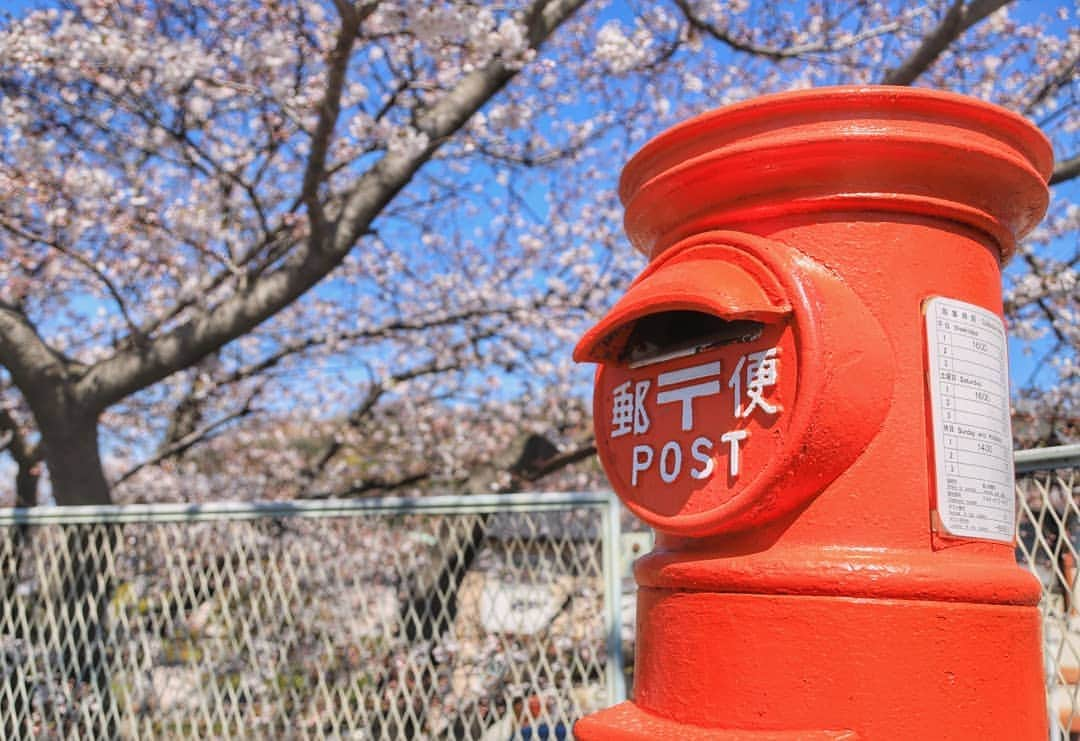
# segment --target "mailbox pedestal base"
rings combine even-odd
[[[583,719],[574,730],[579,739],[729,739],[733,740],[923,738],[946,739],[1035,739],[1047,737],[1038,608],[1020,605],[819,596],[738,594],[641,588],[634,700]]]
[[[756,731],[703,728],[682,724],[645,712],[632,702],[626,702],[590,716],[579,722],[575,728],[575,737],[581,739],[603,739],[611,741],[654,741],[658,739],[679,739],[683,741],[858,741],[859,736],[850,731],[813,731],[809,730],[781,731]]]

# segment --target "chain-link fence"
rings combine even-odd
[[[1080,511],[1077,498],[1080,493],[1080,444],[1020,452],[1016,456],[1018,511],[1018,533],[1017,560],[1038,576],[1042,586],[1044,657],[1052,740],[1080,739],[1080,607],[1077,603],[1080,592],[1077,587],[1078,547],[1080,543]]]
[[[0,732],[4,738],[231,738],[482,739],[486,741],[568,737],[574,719],[625,697],[620,624],[620,603],[619,508],[608,494],[531,494],[329,502],[0,510],[0,576],[5,593],[0,619]],[[1018,560],[1039,576],[1042,586],[1048,696],[1055,739],[1080,739],[1080,609],[1076,579],[1080,550],[1080,446],[1017,453]]]
[[[500,739],[564,738],[577,717],[623,698],[618,624],[618,511],[609,496],[558,494],[319,503],[9,510],[0,516],[0,567],[5,595],[0,622],[0,729],[4,738],[213,738]]]

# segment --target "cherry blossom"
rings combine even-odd
[[[72,0],[0,20],[0,416],[8,500],[68,503],[227,497],[280,497],[600,485],[589,432],[589,373],[568,360],[573,341],[613,300],[642,265],[622,236],[615,188],[620,167],[649,136],[700,111],[767,92],[839,83],[918,84],[964,92],[1014,109],[1041,125],[1059,154],[1051,212],[1008,271],[1006,303],[1014,334],[1044,364],[1016,396],[1019,416],[1054,416],[1054,441],[1076,435],[1078,314],[1076,233],[1078,10],[1065,3],[1040,10],[1003,0],[956,2],[597,2],[541,0],[503,4],[315,1],[256,3],[239,12],[230,3]],[[543,460],[522,460],[529,439],[545,440]]]

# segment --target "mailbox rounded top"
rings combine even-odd
[[[979,229],[997,242],[1004,260],[1012,254],[1016,240],[1035,227],[1045,212],[1053,157],[1051,144],[1033,124],[1007,109],[958,94],[897,86],[826,87],[765,96],[702,114],[670,129],[648,142],[623,169],[619,191],[626,210],[625,228],[635,247],[651,257],[693,233],[781,214],[815,211],[885,211],[946,218]]]

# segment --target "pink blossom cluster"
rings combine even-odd
[[[1080,53],[1077,10],[1064,3],[1045,14],[1020,3],[811,2],[800,4],[682,0],[642,4],[547,0],[493,4],[454,0],[432,3],[293,0],[244,6],[205,0],[71,0],[0,21],[0,438],[6,444],[0,487],[8,500],[73,502],[320,495],[364,492],[499,489],[534,483],[510,470],[527,435],[543,436],[560,455],[589,448],[588,373],[568,361],[573,341],[614,299],[643,263],[622,238],[616,188],[620,167],[647,138],[679,120],[716,106],[772,91],[837,83],[920,84],[967,93],[1008,106],[1040,124],[1059,152],[1051,214],[1008,273],[1006,304],[1014,333],[1031,352],[1036,373],[1017,396],[1017,413],[1061,418],[1055,436],[1075,436],[1078,395],[1076,252],[1077,63]],[[601,485],[594,462],[569,455],[576,463],[543,484],[575,488]]]

